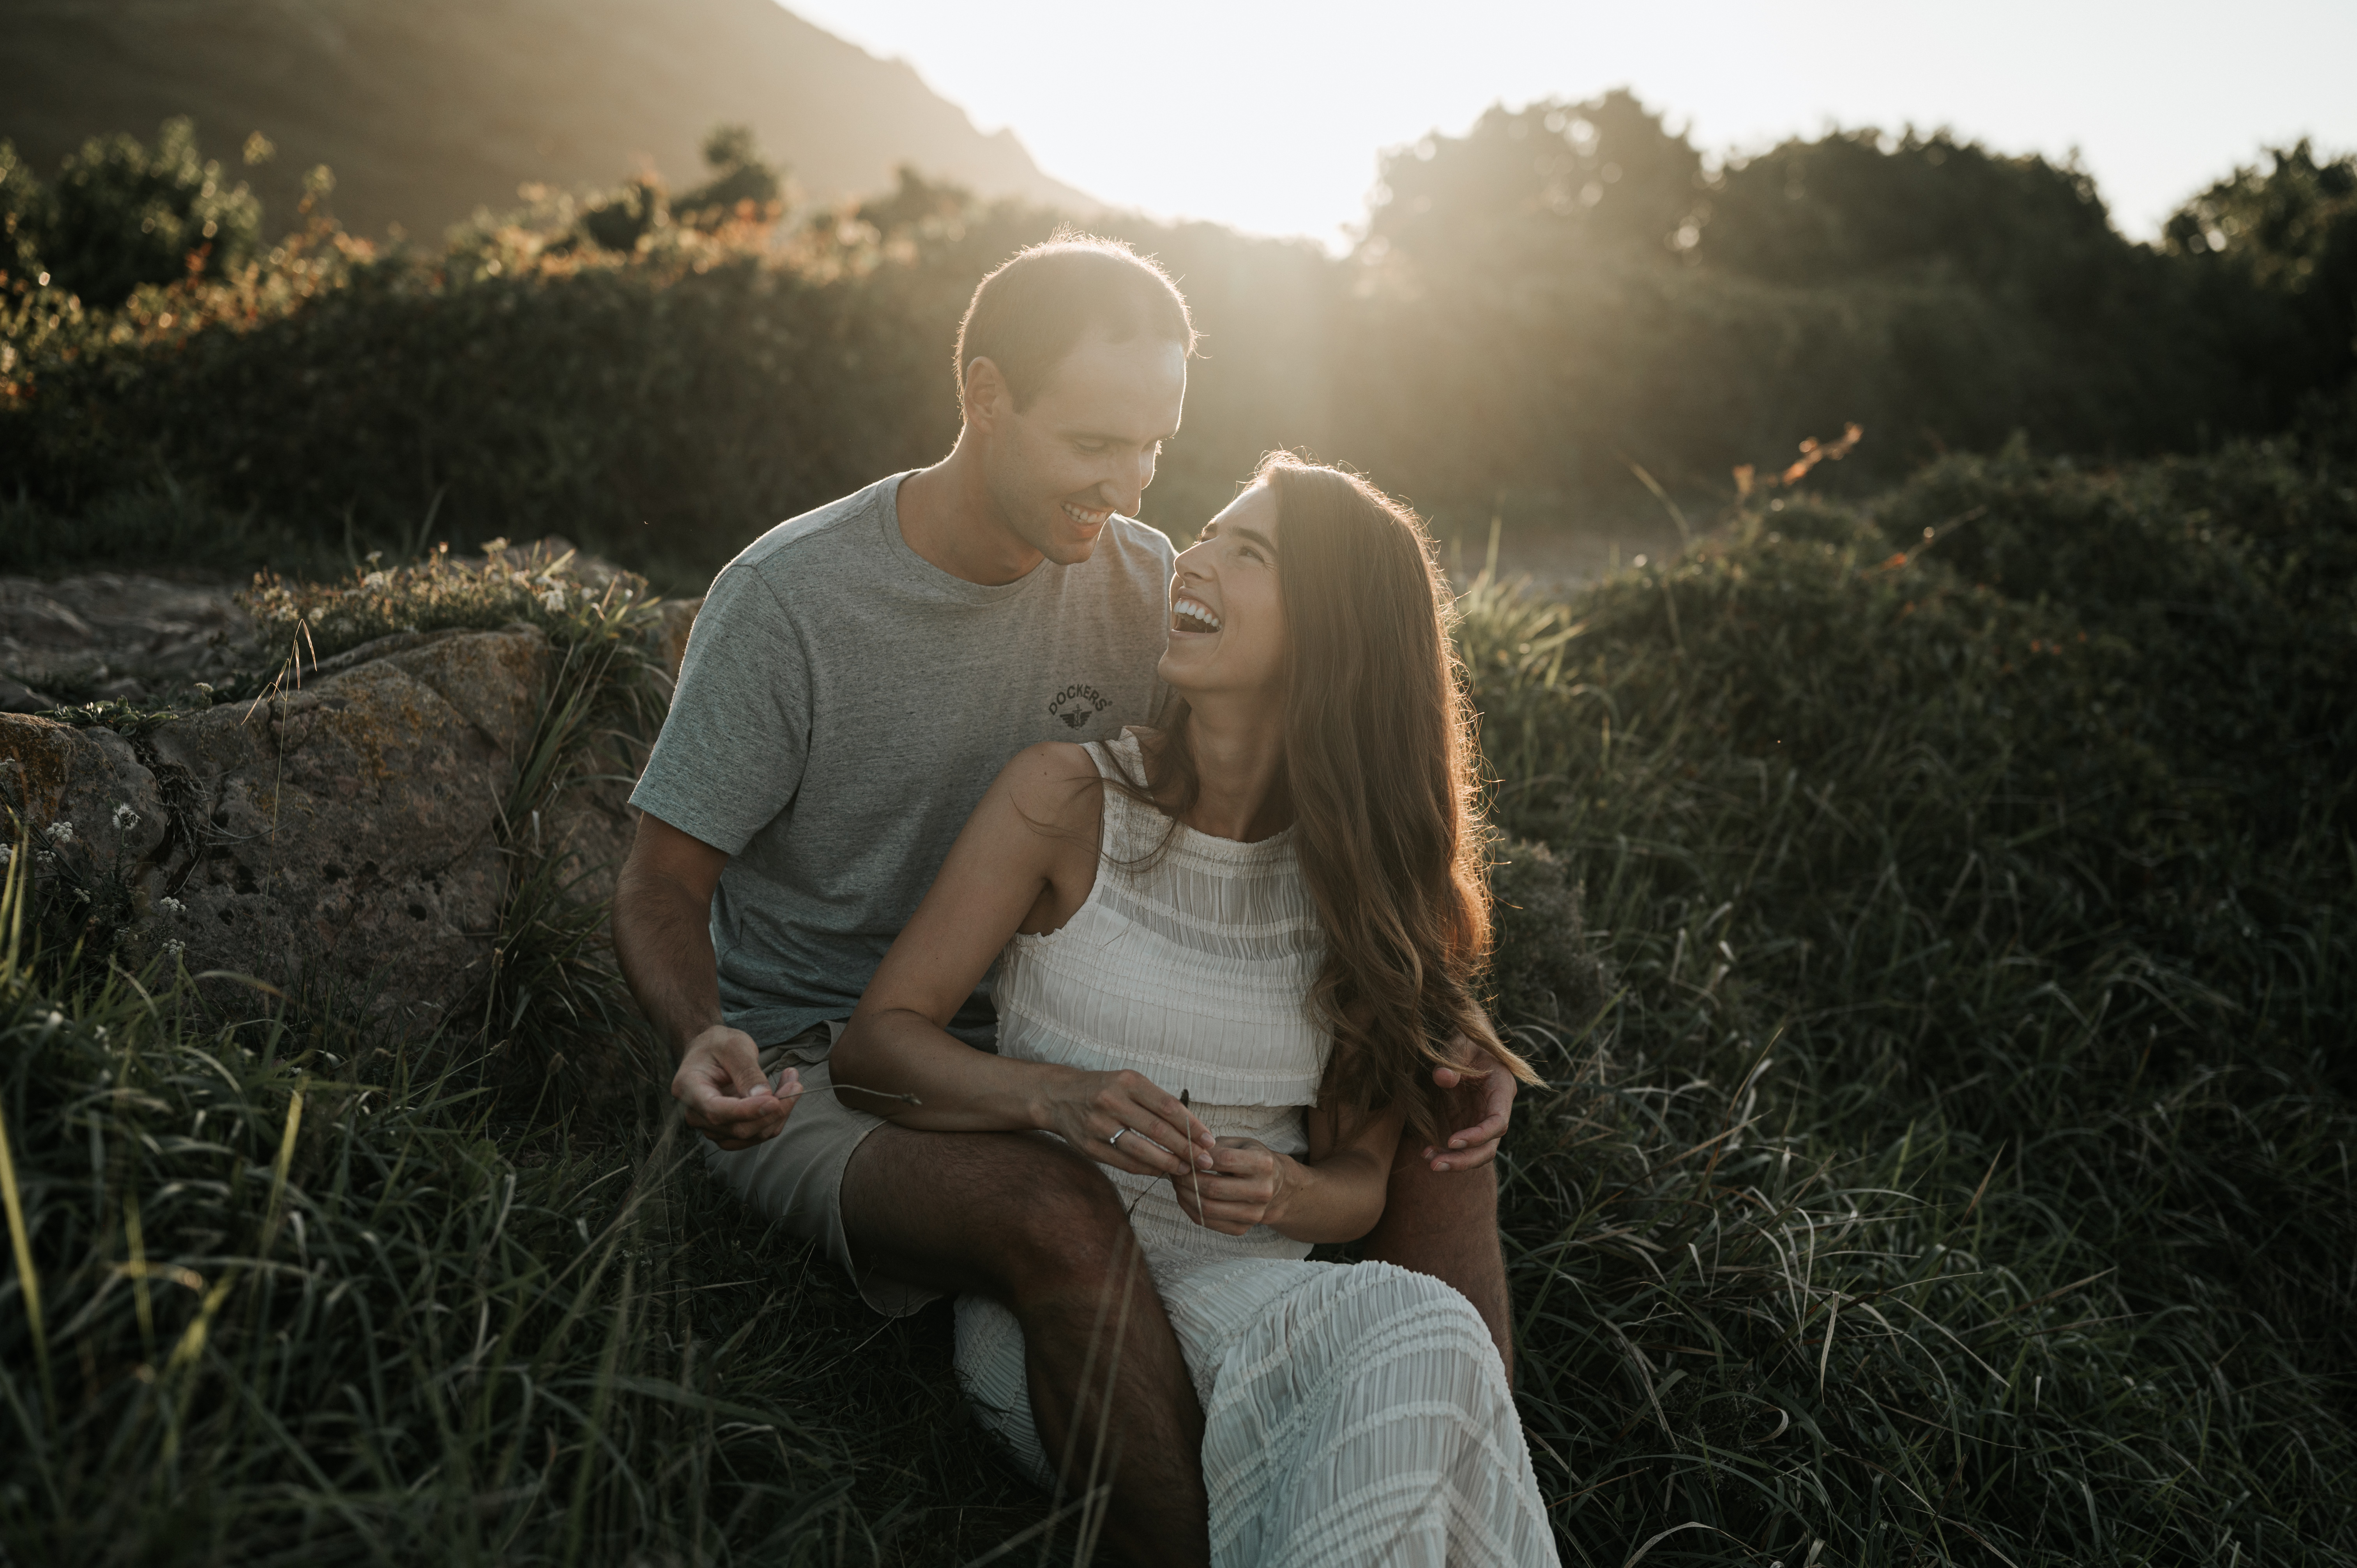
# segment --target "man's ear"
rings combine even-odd
[[[986,432],[1014,409],[1012,395],[1005,377],[993,360],[977,356],[966,365],[962,401],[964,422]]]

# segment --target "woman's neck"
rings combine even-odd
[[[1291,824],[1290,799],[1277,786],[1283,765],[1283,716],[1280,703],[1260,694],[1219,694],[1189,699],[1184,741],[1189,746],[1198,782],[1196,800],[1178,818],[1187,826],[1211,836],[1246,843],[1264,841]]]

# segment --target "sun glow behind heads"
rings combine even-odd
[[[2343,0],[2245,0],[2242,5],[2010,0],[1828,8],[1784,1],[1602,5],[1573,0],[1190,0],[1184,5],[1109,5],[1091,0],[789,0],[788,8],[879,55],[902,57],[985,129],[1011,126],[1045,171],[1117,206],[1340,243],[1362,213],[1379,148],[1412,143],[1430,130],[1461,134],[1490,103],[1587,98],[1625,84],[1709,152],[1758,150],[1789,134],[1815,135],[1831,124],[1953,129],[2005,152],[2081,153],[2125,232],[2148,237],[2179,201],[2270,144],[2313,134],[2325,148],[2357,147],[2357,93],[2346,89],[2346,61],[2357,58],[2357,6]]]

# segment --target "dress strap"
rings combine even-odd
[[[1102,791],[1101,864],[1098,877],[1152,854],[1153,849],[1168,835],[1172,824],[1156,807],[1133,796],[1123,785],[1141,786],[1146,779],[1142,751],[1135,736],[1126,732],[1115,739],[1085,743],[1085,747],[1106,783]]]

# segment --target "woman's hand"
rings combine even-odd
[[[1088,1072],[1073,1070],[1054,1073],[1039,1095],[1034,1124],[1058,1134],[1075,1149],[1100,1163],[1137,1175],[1170,1176],[1183,1182],[1196,1159],[1209,1159],[1216,1147],[1208,1128],[1177,1100],[1137,1071]]]
[[[1171,1176],[1172,1186],[1182,1209],[1199,1224],[1228,1235],[1242,1235],[1258,1224],[1280,1224],[1290,1198],[1300,1187],[1306,1167],[1254,1139],[1232,1136],[1217,1138],[1211,1153],[1211,1168]]]

